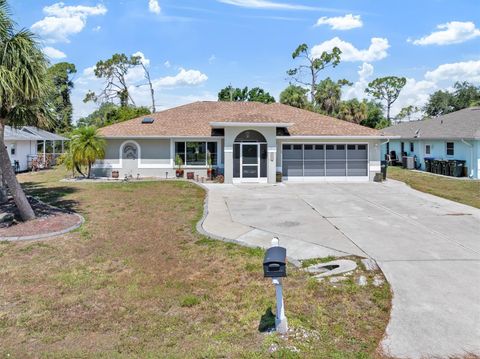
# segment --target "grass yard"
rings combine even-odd
[[[399,167],[389,167],[387,173],[389,178],[404,182],[413,188],[423,192],[475,207],[480,208],[480,181],[476,180],[461,180],[438,176],[426,173],[413,172]]]
[[[372,285],[373,274],[368,274],[368,286],[359,287],[354,277],[365,273],[361,270],[348,280],[335,286],[326,282],[319,283],[304,272],[289,266],[289,276],[284,282],[287,316],[295,333],[284,339],[274,334],[261,333],[258,328],[273,320],[269,308],[274,309],[274,289],[269,280],[263,278],[262,267],[263,251],[211,240],[197,234],[194,228],[203,211],[204,191],[198,187],[184,181],[121,183],[64,183],[57,181],[65,175],[61,169],[18,176],[29,192],[52,204],[75,210],[86,218],[86,224],[73,233],[45,241],[20,243],[0,242],[0,357],[19,358],[87,358],[160,358],[373,358],[389,318],[391,294],[388,284],[378,287]],[[273,346],[279,350],[269,352]]]

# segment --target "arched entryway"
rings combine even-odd
[[[264,136],[260,132],[253,130],[247,130],[240,133],[235,139],[233,146],[233,178],[243,182],[267,182],[267,159],[268,151],[267,142]]]
[[[138,170],[138,164],[140,156],[140,148],[137,142],[131,141],[126,141],[121,147],[122,168],[125,175],[135,177],[133,176],[137,176]]]

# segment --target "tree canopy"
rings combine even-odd
[[[271,103],[275,102],[275,98],[263,89],[259,87],[256,87],[249,90],[248,87],[240,88],[234,88],[230,85],[219,91],[218,96],[218,101],[248,102],[252,102]]]
[[[77,72],[75,65],[67,62],[61,62],[48,67],[48,77],[52,84],[52,90],[49,99],[54,108],[54,120],[49,129],[59,133],[65,133],[71,130],[72,126],[72,116],[73,110],[70,95],[74,85],[71,76]]]
[[[307,97],[308,90],[300,86],[293,85],[289,85],[288,87],[283,90],[280,94],[280,103],[303,109],[310,109],[311,105]]]
[[[97,128],[125,121],[141,116],[150,114],[150,110],[146,107],[139,107],[131,106],[123,107],[116,105],[112,103],[104,103],[96,110],[89,115],[85,117],[81,118],[77,121],[77,126],[80,127],[93,126]]]
[[[347,85],[351,85],[351,83],[344,79],[336,81],[331,80],[329,76],[327,78],[319,82],[316,88],[315,99],[315,108],[320,112],[331,116],[336,114],[340,108],[341,102],[342,90],[342,86]]]
[[[454,86],[454,91],[450,92],[446,90],[439,90],[430,95],[429,99],[423,108],[427,116],[435,117],[466,108],[480,105],[480,87],[477,87],[468,82],[456,82]]]

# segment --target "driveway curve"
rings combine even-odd
[[[402,183],[390,180],[384,183],[346,183],[251,185],[208,185],[208,213],[202,225],[205,231],[215,237],[252,246],[269,247],[272,236],[278,236],[292,261],[318,257],[354,255],[373,258],[384,272],[394,292],[391,317],[382,346],[385,352],[397,358],[445,357],[469,353],[480,354],[480,210],[413,190]]]

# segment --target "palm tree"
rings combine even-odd
[[[79,168],[81,166],[87,166],[87,178],[91,178],[91,168],[93,163],[98,159],[103,159],[105,156],[105,141],[99,136],[96,127],[91,126],[76,128],[71,137],[70,149],[74,165],[80,173]]]
[[[0,165],[1,175],[13,198],[23,220],[29,220],[36,217],[13,171],[5,145],[4,138],[5,126],[9,125],[14,127],[24,125],[45,126],[52,118],[51,112],[46,99],[48,93],[47,70],[48,62],[36,42],[32,33],[25,29],[15,30],[16,25],[11,18],[8,5],[6,0],[0,0]]]

